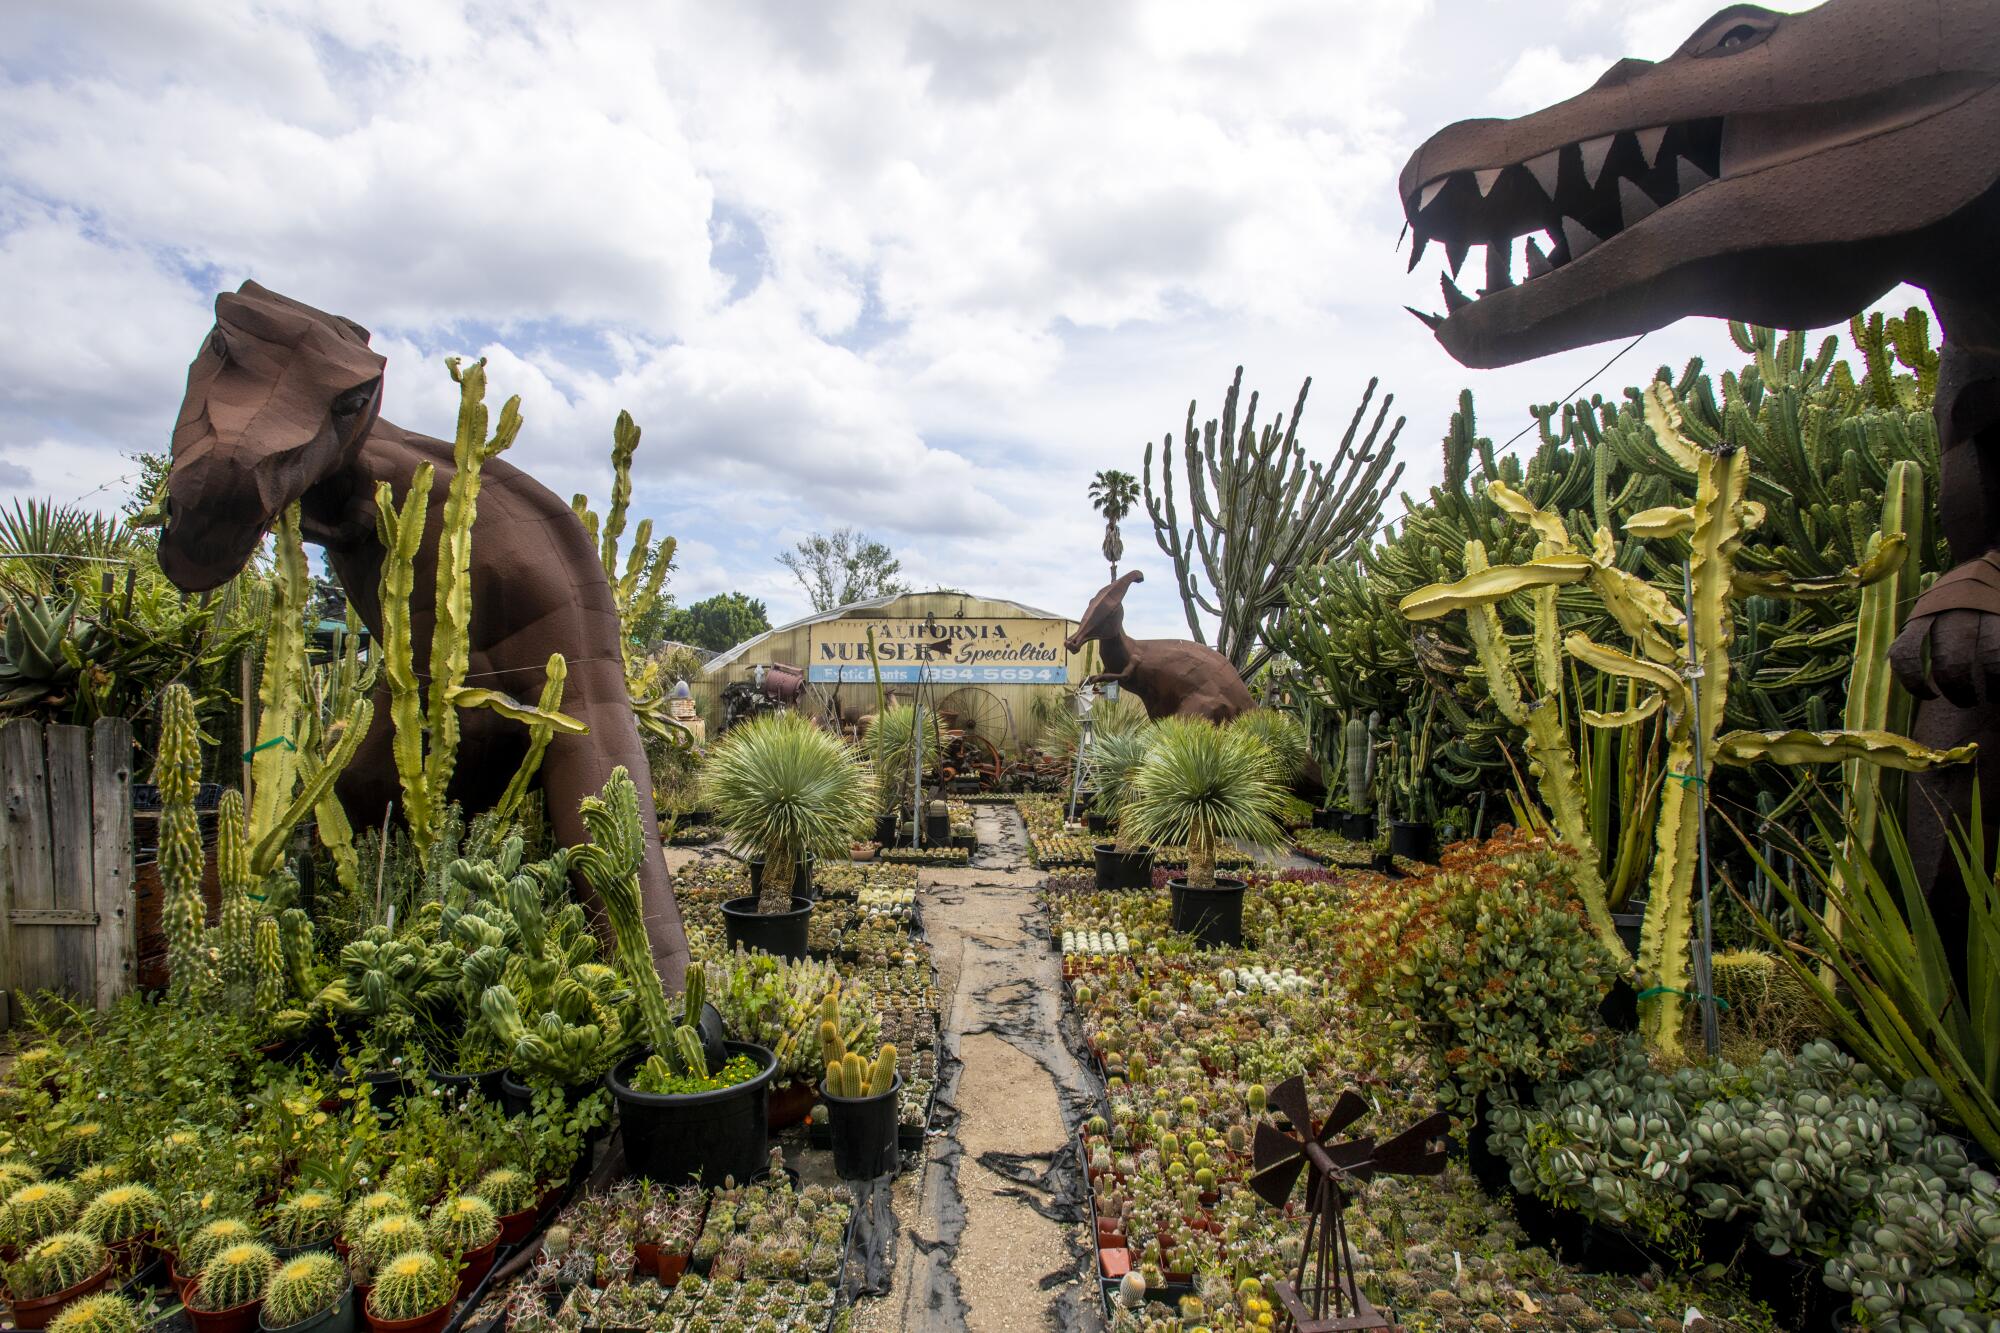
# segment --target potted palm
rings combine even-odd
[[[875,783],[854,749],[794,712],[778,710],[733,728],[713,749],[703,772],[703,797],[742,846],[763,857],[761,891],[722,903],[727,943],[797,959],[804,957],[812,902],[795,891],[795,873],[814,856],[840,856],[870,824]]]
[[[909,704],[897,704],[883,709],[871,724],[864,740],[874,772],[880,805],[876,821],[877,841],[888,846],[893,840],[897,817],[910,800],[916,769],[934,769],[942,747],[934,712],[923,713],[920,725],[918,711]]]
[[[1244,881],[1216,876],[1217,847],[1226,840],[1262,847],[1279,846],[1285,835],[1275,819],[1282,792],[1273,780],[1274,766],[1268,750],[1249,730],[1218,726],[1200,719],[1168,718],[1155,725],[1153,745],[1139,766],[1123,818],[1133,835],[1156,844],[1184,842],[1189,850],[1187,875],[1169,881],[1173,929],[1191,934],[1208,947],[1240,944]]]
[[[1152,742],[1150,726],[1094,736],[1089,757],[1097,790],[1095,808],[1113,832],[1113,841],[1096,843],[1094,849],[1097,886],[1101,889],[1150,889],[1154,858],[1150,846],[1133,843],[1125,826],[1125,813],[1132,796],[1134,780]]]

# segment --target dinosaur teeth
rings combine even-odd
[[[1676,178],[1678,194],[1683,196],[1702,185],[1709,183],[1716,178],[1686,157],[1678,157],[1676,161]]]
[[[1560,149],[1540,155],[1524,164],[1548,198],[1553,200],[1559,175],[1560,157]]]
[[[1615,141],[1616,135],[1606,135],[1582,142],[1579,146],[1586,184],[1592,188],[1596,187]]]
[[[1556,266],[1552,260],[1544,254],[1535,238],[1530,236],[1526,244],[1526,261],[1528,277],[1532,280],[1552,271]]]
[[[1418,196],[1415,212],[1420,213],[1428,208],[1449,181],[1450,177],[1441,177],[1421,187]]]
[[[1503,171],[1503,167],[1496,167],[1478,170],[1473,173],[1474,180],[1481,198],[1487,197]]]
[[[1406,272],[1413,272],[1424,255],[1431,238],[1419,228],[1415,232],[1415,238],[1412,248],[1412,252]]]
[[[1667,125],[1635,131],[1635,137],[1645,163],[1649,167],[1658,164],[1660,153],[1668,131]]]
[[[1486,283],[1480,294],[1486,295],[1515,286],[1511,271],[1513,245],[1510,240],[1490,242],[1486,250]]]
[[[1566,216],[1562,220],[1562,227],[1570,259],[1579,259],[1600,244],[1603,239],[1575,218]]]
[[[1459,310],[1472,303],[1471,298],[1467,297],[1453,282],[1450,277],[1441,275],[1441,286],[1448,314],[1456,314]]]
[[[1405,306],[1406,309],[1429,329],[1434,332],[1443,321],[1443,317],[1435,314],[1429,314],[1419,310],[1412,306]]]
[[[1659,205],[1631,179],[1620,177],[1618,185],[1623,227],[1631,227],[1657,210]]]
[[[1447,259],[1450,274],[1454,279],[1459,273],[1470,247],[1469,243],[1461,240],[1446,242]]]

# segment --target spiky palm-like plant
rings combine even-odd
[[[873,762],[881,810],[892,811],[901,807],[909,795],[913,767],[920,761],[925,771],[933,768],[942,749],[934,711],[926,710],[919,728],[917,710],[909,704],[895,704],[881,711],[871,725],[866,737],[866,747]]]
[[[875,783],[856,750],[797,713],[778,710],[733,728],[712,750],[702,776],[703,799],[742,843],[761,854],[765,862],[759,912],[789,911],[795,867],[808,855],[842,855],[871,820]]]
[[[1123,816],[1131,835],[1158,844],[1187,843],[1189,888],[1214,888],[1218,845],[1226,839],[1268,848],[1283,842],[1283,832],[1274,817],[1282,792],[1272,780],[1269,753],[1254,734],[1196,719],[1168,718],[1154,725],[1154,743],[1134,776],[1132,796]]]
[[[1131,850],[1131,837],[1126,827],[1126,813],[1134,793],[1137,773],[1153,743],[1151,726],[1094,735],[1087,758],[1096,792],[1095,809],[1110,822],[1118,850]]]
[[[1309,740],[1303,724],[1295,714],[1268,707],[1260,707],[1238,716],[1229,724],[1232,728],[1254,736],[1266,749],[1270,758],[1273,780],[1281,789],[1288,789],[1304,769],[1310,757]]]

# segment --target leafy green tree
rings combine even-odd
[[[662,617],[662,638],[714,651],[723,651],[771,628],[765,603],[740,592],[728,592],[714,595],[683,607],[673,607]]]
[[[852,528],[841,528],[830,534],[815,533],[775,558],[797,578],[817,612],[829,611],[861,600],[907,592],[909,586],[897,578],[901,565],[888,546]]]
[[[1110,566],[1110,578],[1115,581],[1118,576],[1117,567],[1123,553],[1123,543],[1119,525],[1140,497],[1140,483],[1134,475],[1121,470],[1110,469],[1097,472],[1089,487],[1089,494],[1093,508],[1104,516],[1106,524],[1102,550]]]

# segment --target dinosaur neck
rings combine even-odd
[[[1100,655],[1105,670],[1112,672],[1122,672],[1131,664],[1136,644],[1123,630],[1122,622],[1110,627],[1098,641],[1100,646]]]

